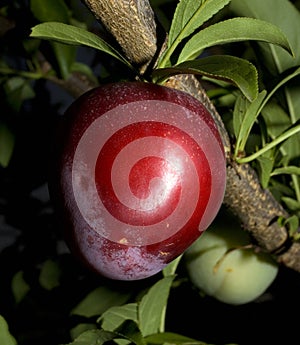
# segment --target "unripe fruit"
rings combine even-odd
[[[211,296],[222,302],[234,305],[239,305],[251,302],[263,294],[272,283],[276,277],[278,272],[278,265],[268,253],[255,251],[249,247],[250,239],[247,233],[231,218],[219,216],[214,222],[199,239],[195,241],[185,253],[185,261],[188,274],[192,283],[206,294]]]
[[[156,274],[191,245],[208,226],[215,217],[223,200],[226,179],[225,160],[222,143],[216,126],[211,116],[204,106],[190,95],[179,91],[149,83],[135,82],[121,82],[96,88],[86,93],[75,101],[66,112],[58,146],[58,165],[54,177],[53,196],[65,222],[66,238],[71,250],[95,271],[111,279],[128,280],[142,279]]]

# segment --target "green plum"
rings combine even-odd
[[[239,305],[251,302],[263,294],[273,282],[278,273],[279,265],[269,253],[255,250],[251,244],[250,236],[242,228],[237,221],[227,214],[218,216],[213,223],[200,238],[193,243],[187,250],[184,255],[187,272],[192,283],[204,293],[215,298],[220,301],[228,304]]]

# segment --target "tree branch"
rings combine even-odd
[[[85,0],[85,2],[97,19],[101,21],[107,29],[115,38],[130,61],[140,65],[146,63],[152,59],[156,51],[156,25],[153,11],[148,1],[138,0],[112,0],[106,1],[100,0]]]

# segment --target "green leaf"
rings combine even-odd
[[[168,276],[155,283],[143,297],[139,304],[138,309],[138,313],[139,325],[143,336],[145,336],[159,332],[164,330],[164,325],[166,308],[171,286],[175,276]]]
[[[101,345],[105,343],[106,342],[111,341],[117,337],[115,333],[102,330],[98,330],[94,329],[95,330],[90,330],[86,331],[78,336],[73,342],[66,344],[67,345]]]
[[[132,65],[115,49],[97,35],[82,28],[62,23],[54,22],[49,22],[45,23],[39,24],[33,27],[30,36],[37,38],[57,41],[63,43],[73,45],[81,45],[93,48],[99,50],[112,56],[120,61],[126,65],[130,68],[133,69]]]
[[[5,124],[0,122],[0,165],[5,168],[8,166],[12,156],[15,144],[15,137],[13,133],[11,131]]]
[[[198,28],[220,10],[228,4],[231,0],[193,0],[195,1],[187,0],[179,1],[174,14],[169,33],[168,43],[172,44],[176,39],[178,43],[183,39],[190,35]]]
[[[257,71],[254,65],[247,60],[232,56],[224,55],[216,55],[202,58],[195,60],[183,62],[173,67],[154,70],[153,75],[154,79],[159,80],[163,80],[172,75],[180,74],[197,74],[211,78],[213,78],[230,82],[238,87],[249,100],[253,100],[257,97],[258,91],[258,82]]]
[[[63,78],[63,79],[67,79],[70,74],[72,66],[76,60],[76,56],[77,50],[75,46],[66,45],[58,42],[51,42],[52,47],[55,54],[55,56],[59,66],[60,73]]]
[[[8,325],[5,319],[1,314],[0,316],[0,344],[7,345],[16,345],[17,343],[16,339],[10,333]]]
[[[127,320],[122,323],[122,324],[118,329],[114,331],[115,334],[124,339],[131,341],[129,342],[138,345],[144,345],[146,344],[142,334],[136,322],[135,322],[131,320]]]
[[[256,99],[247,107],[244,116],[243,114],[243,118],[237,138],[236,143],[235,152],[235,156],[236,156],[241,152],[243,152],[251,130],[259,114],[263,101],[266,96],[267,92],[264,90],[260,92]]]
[[[116,305],[120,305],[126,302],[131,294],[127,293],[122,293],[119,291],[111,289],[105,286],[100,286],[89,293],[70,313],[73,314],[79,315],[87,317],[98,316],[100,315],[109,308]]]
[[[16,302],[17,303],[21,302],[26,295],[30,290],[30,286],[29,285],[24,279],[24,273],[23,271],[19,271],[12,277],[11,287],[13,294],[14,298]]]
[[[238,136],[246,113],[246,111],[250,104],[250,101],[246,99],[246,97],[241,93],[239,93],[236,98],[234,105],[233,112],[233,132],[235,136],[236,140]]]
[[[69,24],[71,16],[68,8],[63,0],[31,0],[30,4],[32,12],[37,19],[41,22],[59,22]],[[57,42],[51,42],[52,47],[54,51],[58,64],[61,76],[65,79],[69,76],[70,72],[71,65],[75,62],[76,54],[76,48],[72,46],[68,46]]]
[[[163,273],[164,277],[170,276],[175,274],[176,272],[176,270],[182,258],[182,255],[181,255],[175,259],[170,263],[163,269]]]
[[[76,326],[70,329],[70,336],[73,340],[80,336],[83,333],[89,330],[93,330],[97,329],[97,325],[96,325],[93,323],[78,323],[80,324],[76,324]]]
[[[145,339],[148,345],[149,344],[157,345],[164,344],[170,344],[181,345],[186,344],[193,345],[206,345],[206,343],[178,334],[170,332],[166,332],[162,333],[159,333],[147,336]]]
[[[271,175],[273,176],[277,175],[286,174],[291,174],[300,175],[300,167],[294,166],[287,166],[285,167],[277,168],[273,170]]]
[[[299,211],[300,211],[300,202],[296,200],[289,197],[282,197],[282,201],[286,204],[289,209],[294,212]]]
[[[254,153],[246,157],[240,158],[236,158],[236,160],[240,163],[247,163],[258,158],[258,157],[262,155],[268,151],[279,145],[288,139],[294,136],[296,136],[296,134],[300,133],[300,124],[296,123],[283,133],[277,137],[271,142],[264,145],[261,149]]]
[[[40,22],[59,21],[57,22],[69,23],[70,16],[68,8],[63,0],[30,0],[30,7],[33,14]]]
[[[299,218],[295,215],[293,215],[285,220],[284,224],[285,226],[288,225],[289,231],[289,235],[294,237],[295,240],[299,240],[299,235],[300,235],[298,231],[299,227]]]
[[[54,261],[49,259],[49,260],[45,261],[42,267],[39,278],[39,282],[41,286],[47,290],[51,290],[59,286],[60,282],[61,270],[58,264]]]
[[[261,41],[274,44],[280,46],[291,54],[293,53],[286,37],[278,27],[265,21],[251,18],[232,18],[212,25],[202,30],[191,38],[182,49],[178,59],[178,63],[195,58],[200,55],[203,50],[211,46],[243,41],[252,40]]]
[[[230,2],[230,0],[196,0],[194,1],[186,0],[179,1],[174,14],[171,25],[169,33],[168,42],[168,47],[164,54],[164,57],[162,57],[161,62],[157,65],[160,67],[164,67],[168,65],[168,61],[171,55],[182,40],[190,35],[204,23],[208,20]]]
[[[274,164],[274,158],[272,154],[271,155],[269,150],[266,154],[261,156],[257,158],[258,164],[259,162],[260,172],[260,181],[263,188],[266,189],[268,186],[272,171]]]
[[[265,104],[262,110],[262,114],[266,122],[269,135],[273,138],[277,136],[289,127],[294,123],[300,118],[300,111],[298,116],[294,116],[291,118],[290,114],[287,114],[278,104],[274,102],[270,102],[269,104]],[[283,154],[288,155],[290,161],[300,155],[300,144],[299,135],[292,137],[281,146],[281,150]],[[295,70],[290,73],[277,84],[269,94],[264,103],[266,103],[279,88],[287,84],[290,80],[298,77],[300,73],[300,68],[296,68]],[[288,104],[291,110],[294,104],[293,100],[290,98],[292,90],[295,91],[292,87],[285,88],[285,93],[288,99]]]
[[[35,94],[30,84],[30,81],[24,79],[24,78],[17,76],[8,79],[4,85],[4,87],[6,94],[6,100],[14,111],[18,112],[20,109],[23,103],[23,101],[34,98]]]
[[[287,38],[294,54],[294,56],[292,56],[287,52],[279,47],[267,44],[259,44],[260,48],[260,55],[263,60],[265,65],[273,74],[280,73],[294,66],[300,65],[300,47],[299,43],[300,21],[300,13],[296,7],[288,0],[232,0],[229,6],[230,10],[237,16],[253,17],[254,18],[266,21],[280,28]]]
[[[92,68],[88,65],[87,64],[76,61],[72,64],[71,68],[71,72],[78,72],[86,76],[88,79],[92,81],[94,85],[98,85],[98,81],[93,72]]]
[[[97,321],[102,323],[101,324],[102,328],[109,331],[113,331],[118,327],[126,320],[132,320],[136,322],[138,322],[137,311],[137,303],[130,303],[120,306],[114,306],[105,311]]]

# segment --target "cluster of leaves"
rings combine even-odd
[[[117,74],[119,79],[134,76],[157,83],[162,83],[173,74],[190,73],[200,76],[207,87],[208,94],[221,113],[235,147],[233,158],[240,163],[251,162],[260,175],[262,186],[271,190],[275,196],[288,210],[292,216],[289,220],[291,232],[296,238],[300,213],[300,182],[299,178],[300,136],[299,90],[300,58],[299,48],[300,12],[297,5],[288,0],[225,0],[179,1],[163,0],[150,2],[159,15],[163,15],[164,24],[169,33],[166,49],[159,58],[153,70],[141,76],[137,67],[130,63],[114,43],[105,40],[105,30],[94,23],[94,18],[75,1],[43,0],[20,1],[13,0],[0,7],[0,19],[6,29],[0,33],[2,42],[0,65],[1,105],[0,126],[0,158],[1,172],[10,167],[17,139],[15,125],[24,106],[35,99],[40,82],[48,81],[62,86],[74,72],[83,75],[96,85]],[[43,307],[55,315],[55,323],[50,327],[59,329],[52,335],[60,342],[80,345],[101,344],[112,340],[121,345],[131,343],[139,345],[168,343],[177,344],[205,344],[200,341],[174,333],[165,332],[165,321],[168,297],[178,282],[176,274],[177,261],[173,263],[155,280],[140,284],[135,292],[111,288],[111,283],[96,279],[91,285],[82,283],[85,272],[70,273],[73,262],[65,264],[65,256],[53,248],[40,254],[38,260],[30,260],[31,268],[22,263],[15,264],[14,271],[7,275],[11,282],[9,294],[10,304],[24,319],[28,314],[28,310],[44,299],[66,301],[64,306],[53,303],[57,310],[53,311],[49,305]],[[10,323],[14,318],[14,313],[4,308],[9,321],[10,331],[4,318],[0,316],[0,342],[9,345],[33,343],[33,339],[40,339],[38,334],[31,334]],[[77,55],[83,45],[91,55],[99,52],[101,59],[100,73],[94,73],[98,64],[80,62]],[[43,234],[40,245],[53,241],[53,230]],[[58,313],[65,314],[66,330],[61,334]],[[163,10],[166,5],[174,9],[174,14],[170,19]],[[19,244],[11,249],[10,257],[21,253]],[[128,67],[128,72],[118,74],[111,71],[122,70],[124,65]],[[80,287],[85,286],[82,293],[72,287],[76,284]],[[69,293],[73,289],[77,291],[75,296]],[[58,234],[54,241],[62,240]],[[16,339],[9,333],[16,334]]]

